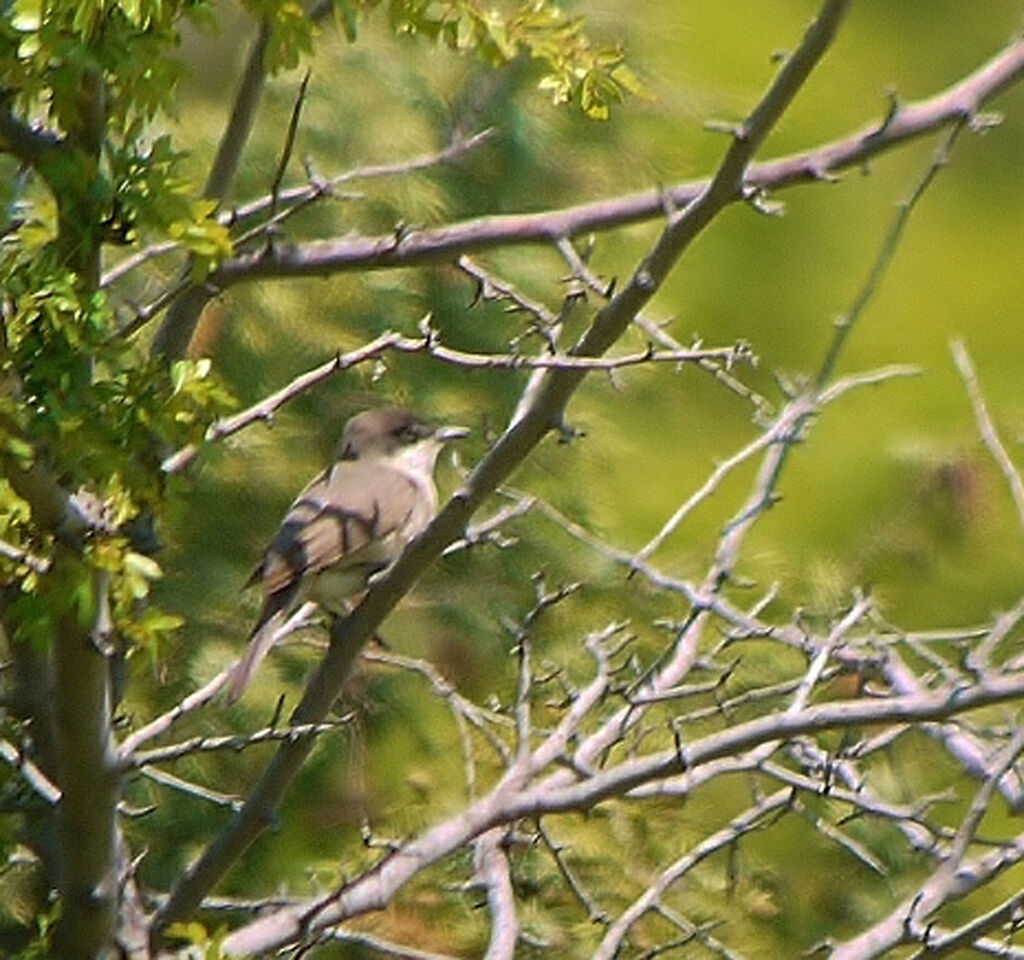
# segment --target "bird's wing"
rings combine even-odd
[[[405,528],[416,509],[419,494],[415,486],[403,473],[372,461],[343,461],[337,463],[310,484],[294,502],[269,546],[260,569],[260,578],[268,598],[290,588],[305,576],[313,576],[336,565],[380,567],[395,557],[403,544],[391,544]]]
[[[250,578],[250,583],[262,582],[265,596],[263,606],[252,632],[248,648],[234,670],[229,683],[228,701],[236,702],[257,667],[271,649],[294,604],[302,597],[303,581],[333,567],[361,568],[366,577],[398,556],[406,540],[417,532],[416,523],[421,494],[412,481],[400,471],[369,461],[341,461],[313,480],[292,504],[259,565]],[[352,582],[362,585],[364,576],[355,576]]]

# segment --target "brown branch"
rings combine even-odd
[[[280,197],[281,186],[293,152],[301,114],[306,98],[311,73],[307,68],[300,85],[289,121],[281,154],[271,185],[271,209],[272,213],[276,212]]]
[[[335,622],[330,647],[309,680],[303,698],[290,719],[293,724],[318,722],[330,709],[369,636],[432,561],[464,531],[473,513],[562,417],[565,406],[586,375],[586,370],[549,370],[527,406],[419,538],[412,543],[374,585],[351,615]],[[760,103],[736,135],[710,184],[686,209],[670,217],[668,225],[627,284],[603,308],[570,352],[577,357],[602,356],[628,328],[634,317],[648,303],[689,245],[737,195],[750,159],[827,50],[848,7],[848,0],[826,0],[792,57],[785,63]],[[189,917],[228,868],[264,828],[310,751],[309,741],[283,744],[254,788],[247,803],[206,851],[184,872],[155,921],[157,931],[173,920]],[[302,930],[331,925],[339,906],[347,902],[347,891],[340,891],[311,916],[284,913],[269,920],[270,936],[261,932],[262,920],[234,932],[224,945],[229,954],[252,952],[294,939],[299,922]],[[390,856],[382,868],[398,874],[400,885],[427,861]],[[549,763],[544,751],[560,746],[554,734],[531,755],[532,763]],[[528,771],[515,764],[502,781],[520,789]],[[582,693],[563,721],[575,734],[576,711],[584,699]],[[465,812],[462,828],[472,831],[475,825],[472,806]],[[376,903],[383,888],[370,876]],[[464,833],[459,845],[479,831]]]
[[[730,347],[684,349],[659,351],[649,350],[611,358],[579,357],[566,355],[480,354],[455,350],[441,345],[433,332],[421,338],[410,338],[394,332],[386,332],[360,348],[338,356],[298,376],[284,387],[238,414],[216,421],[207,431],[203,443],[216,442],[234,434],[256,422],[271,420],[279,408],[338,373],[378,357],[390,350],[402,353],[423,353],[443,362],[468,369],[549,370],[609,371],[652,363],[687,363],[716,362],[728,364],[751,361],[752,355],[745,344],[738,343]],[[194,460],[200,445],[191,444],[170,455],[161,466],[165,473],[179,472]]]
[[[235,177],[244,147],[249,137],[266,81],[265,57],[270,38],[270,24],[265,20],[261,20],[256,37],[251,47],[228,121],[221,139],[204,188],[204,196],[222,202],[227,196]],[[189,286],[172,305],[158,331],[151,349],[154,355],[172,360],[183,356],[194,331],[203,307],[209,298],[208,290],[202,285]],[[184,277],[190,272],[191,261],[184,271]]]
[[[103,651],[103,610],[107,602],[105,577],[97,573],[89,587],[97,613],[93,633],[83,628],[74,614],[64,617],[53,646],[54,700],[61,799],[58,810],[58,833],[60,857],[61,926],[58,930],[58,955],[87,956],[100,954],[112,937],[120,907],[117,804],[120,789],[111,721],[110,665]],[[58,559],[57,576],[65,564],[77,567],[78,562],[65,554]]]
[[[383,905],[413,875],[488,830],[522,818],[575,810],[587,810],[606,798],[625,795],[638,786],[687,771],[692,775],[708,772],[723,773],[741,769],[739,754],[806,734],[859,727],[868,724],[950,718],[979,707],[1008,702],[1024,696],[1024,673],[969,687],[912,697],[817,704],[783,714],[761,717],[670,750],[623,762],[565,787],[550,790],[543,781],[525,790],[517,777],[506,776],[488,795],[389,854],[363,875],[325,898],[286,908],[275,915],[254,922],[229,935],[225,948],[228,955],[264,950],[293,940],[300,932],[327,927]],[[529,766],[538,772],[542,752],[549,763],[558,757],[544,744],[531,755]],[[1022,846],[1015,856],[1024,855]]]
[[[326,732],[333,732],[349,723],[350,715],[332,721],[297,726],[269,727],[251,733],[228,736],[197,736],[183,742],[136,753],[125,757],[122,763],[122,769],[127,770],[139,768],[157,763],[164,763],[199,753],[228,750],[238,752],[251,746],[264,743],[318,736]]]
[[[452,260],[458,256],[500,246],[556,242],[563,238],[612,228],[664,216],[667,205],[681,210],[708,191],[711,181],[703,179],[632,195],[540,213],[488,216],[435,228],[409,230],[380,236],[324,240],[256,252],[230,259],[211,275],[211,283],[220,288],[257,279],[328,275],[344,271],[389,268]],[[972,121],[986,103],[1019,80],[1024,68],[1024,40],[1016,40],[982,67],[944,91],[928,99],[901,105],[883,120],[830,143],[774,160],[750,165],[741,180],[731,182],[729,199],[738,199],[751,191],[776,190],[799,184],[826,180],[834,172],[857,166],[904,143],[953,124]]]
[[[21,163],[38,170],[45,180],[50,162],[63,150],[63,141],[56,135],[44,129],[37,129],[26,124],[11,112],[8,105],[11,97],[7,94],[0,94],[0,151],[10,154]]]

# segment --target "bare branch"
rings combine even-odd
[[[866,960],[880,955],[900,943],[921,942],[927,950],[930,946],[930,930],[929,919],[943,904],[962,898],[983,883],[1019,862],[1024,855],[1024,845],[1020,837],[1010,845],[991,854],[972,860],[965,859],[968,849],[981,818],[985,813],[999,782],[1024,748],[1024,728],[1018,728],[1014,738],[993,764],[990,774],[977,793],[956,835],[951,851],[939,869],[928,877],[916,893],[909,897],[884,919],[853,939],[838,946],[831,956],[832,960]]]
[[[237,752],[258,744],[317,737],[325,732],[334,732],[348,725],[353,717],[349,715],[333,721],[295,726],[269,727],[246,734],[227,736],[197,736],[183,742],[149,750],[135,752],[122,767],[127,770],[175,760],[199,753],[229,750]]]
[[[669,887],[680,880],[699,863],[725,847],[736,843],[745,835],[763,825],[767,817],[787,808],[792,801],[792,790],[783,788],[758,802],[730,821],[726,827],[706,838],[664,870],[640,896],[611,925],[593,956],[595,960],[611,960],[617,955],[630,928],[645,913],[653,909]]]
[[[500,823],[567,810],[586,809],[611,796],[620,796],[645,783],[687,770],[697,775],[706,764],[708,774],[736,770],[738,753],[808,733],[879,723],[946,718],[982,706],[1013,700],[1024,696],[1024,673],[971,686],[911,697],[818,704],[781,715],[769,715],[696,740],[679,749],[627,760],[575,783],[553,786],[549,778],[523,790],[520,771],[514,770],[488,795],[391,853],[358,879],[325,899],[281,911],[275,916],[243,927],[228,937],[226,948],[231,955],[271,942],[282,943],[293,939],[298,929],[320,929],[381,905],[415,873]],[[532,754],[529,767],[535,771],[558,756],[546,743]],[[1024,855],[1024,844],[1017,853],[1001,849],[986,869],[988,874],[999,865]],[[575,728],[575,722],[562,723],[564,732]],[[716,771],[713,765],[717,760],[723,763]]]
[[[443,149],[398,162],[357,167],[323,180],[315,179],[302,186],[277,191],[277,205],[284,207],[254,229],[240,236],[237,242],[242,243],[267,231],[268,227],[279,225],[301,210],[322,199],[358,199],[362,194],[341,194],[337,188],[347,182],[406,174],[452,161],[490,139],[494,131],[484,130],[470,137],[455,140]],[[148,246],[125,258],[108,270],[101,279],[100,287],[111,286],[148,261],[183,248],[181,241],[165,241]],[[226,226],[234,226],[275,207],[274,196],[271,194],[253,201],[235,206],[218,214],[217,221]],[[135,329],[153,317],[150,313],[131,329]],[[174,287],[175,295],[181,288]]]
[[[1015,960],[1024,960],[1024,948],[1013,948],[1004,941],[985,940],[984,934],[1016,919],[1024,905],[1024,891],[1012,895],[996,907],[973,919],[954,931],[944,931],[938,928],[933,929],[927,946],[914,955],[914,960],[925,957],[938,958],[949,955],[960,949],[972,948],[977,952]]]
[[[977,737],[966,731],[945,725],[929,725],[924,726],[925,731],[943,743],[946,750],[972,778],[983,780],[989,775],[989,756]],[[928,688],[895,651],[889,651],[882,664],[882,673],[893,691],[902,696],[913,696],[925,693]],[[1019,809],[1024,802],[1024,793],[1019,778],[1010,771],[1001,778],[1000,788],[1003,795],[1013,809]],[[971,682],[965,677],[961,682],[966,683]]]
[[[432,334],[419,338],[411,338],[388,331],[362,347],[336,357],[297,377],[287,385],[246,410],[216,422],[208,428],[204,443],[216,442],[234,434],[255,422],[271,420],[275,412],[286,403],[312,389],[336,374],[373,359],[391,350],[403,353],[425,353],[440,361],[468,369],[553,370],[605,371],[654,363],[698,362],[711,358],[732,363],[747,360],[750,354],[744,345],[738,344],[731,347],[669,351],[649,351],[608,358],[580,357],[565,355],[474,354],[443,347]],[[199,445],[190,444],[167,458],[161,466],[165,473],[179,472],[193,461],[199,450]]]
[[[503,845],[503,831],[496,829],[481,835],[474,843],[474,864],[478,880],[486,890],[491,916],[491,936],[484,960],[510,960],[514,957],[519,930],[516,901],[511,881],[508,857]]]
[[[139,770],[140,775],[160,785],[211,804],[237,811],[242,805],[241,799],[194,783],[150,765]]]
[[[130,764],[132,759],[143,744],[161,735],[180,719],[195,710],[211,702],[224,685],[231,673],[231,666],[219,673],[199,689],[192,692],[170,710],[125,738],[118,749],[119,765]]]
[[[464,725],[469,724],[479,732],[494,751],[498,759],[506,766],[511,765],[512,755],[506,743],[492,730],[492,726],[512,724],[508,718],[481,707],[459,694],[452,684],[441,675],[434,665],[425,660],[403,656],[390,652],[375,650],[365,650],[362,655],[363,660],[394,666],[417,673],[425,677],[430,684],[434,694],[444,700],[456,721],[463,742],[464,760],[467,786],[471,797],[475,797],[475,776],[472,752],[468,743],[468,732]]]
[[[486,129],[468,137],[458,137],[442,149],[430,152],[401,161],[360,166],[338,174],[297,187],[281,190],[278,195],[278,203],[299,206],[320,198],[336,196],[336,187],[355,181],[406,175],[421,170],[455,161],[492,138],[494,130]],[[227,225],[246,220],[271,208],[273,204],[272,194],[234,207],[220,216],[219,220]]]
[[[315,242],[273,252],[248,254],[225,263],[210,279],[220,287],[262,278],[293,276],[320,276],[353,269],[377,269],[448,260],[488,248],[526,243],[556,243],[561,239],[663,216],[666,202],[681,210],[709,190],[709,180],[699,180],[625,197],[535,214],[492,216],[432,229],[412,230],[402,234]],[[942,128],[974,119],[985,103],[1019,80],[1024,68],[1024,40],[1016,40],[987,63],[955,85],[929,99],[901,105],[881,121],[831,143],[787,157],[750,166],[741,182],[733,184],[735,200],[752,190],[777,190],[791,185],[825,180],[836,171],[862,165],[868,160],[910,140]]]
[[[585,890],[582,884],[568,864],[564,855],[565,847],[555,842],[541,820],[537,820],[536,824],[537,834],[554,861],[559,872],[574,895],[584,908],[591,922],[604,924],[608,922],[608,918],[604,911],[599,908],[594,900]]]
[[[823,390],[834,375],[836,366],[850,332],[878,291],[892,261],[912,213],[939,172],[948,163],[950,152],[969,117],[965,116],[957,120],[934,154],[931,162],[905,201],[899,205],[899,209],[863,284],[846,314],[835,322],[836,331],[825,358],[818,371],[815,384],[819,390]]]
[[[962,341],[956,341],[950,345],[953,356],[968,394],[982,440],[1001,471],[1008,486],[1018,515],[1018,519],[1024,533],[1024,480],[1009,456],[1000,438],[989,413],[966,344]]]
[[[0,758],[20,774],[36,795],[43,799],[47,804],[56,805],[61,797],[61,791],[31,759],[6,739],[0,739]]]
[[[320,939],[325,942],[335,942],[349,944],[367,951],[398,960],[457,960],[457,958],[444,954],[422,950],[363,933],[336,928],[324,933]]]
[[[276,212],[279,200],[279,194],[284,177],[293,152],[303,105],[304,105],[311,73],[308,68],[300,84],[289,120],[284,143],[278,165],[273,178],[271,188],[271,213]]]

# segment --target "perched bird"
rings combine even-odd
[[[309,484],[294,501],[246,586],[261,583],[265,599],[245,653],[230,676],[228,698],[232,704],[240,697],[256,668],[271,648],[282,626],[304,601],[312,601],[333,614],[346,614],[350,598],[367,588],[369,578],[395,561],[409,542],[425,529],[437,511],[437,492],[432,475],[443,444],[469,432],[460,427],[436,427],[406,409],[385,406],[360,413],[347,422],[332,465]]]

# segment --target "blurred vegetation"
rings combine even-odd
[[[885,617],[909,630],[973,624],[1017,601],[1022,539],[1004,483],[982,449],[947,344],[966,336],[997,423],[1016,448],[1022,434],[1019,252],[1024,242],[1024,89],[1001,98],[1005,121],[982,136],[966,135],[913,218],[888,275],[842,357],[843,372],[914,363],[921,375],[853,393],[827,410],[791,461],[777,504],[752,537],[739,573],[761,586],[778,583],[778,607],[823,617],[846,603],[856,585],[870,585]],[[704,121],[741,119],[774,73],[773,54],[792,46],[817,7],[811,2],[713,0],[565,3],[597,46],[622,47],[646,94],[615,103],[607,120],[554,103],[566,89],[539,88],[545,65],[520,55],[502,68],[409,31],[397,34],[384,11],[356,12],[376,4],[341,3],[269,83],[231,200],[241,202],[269,191],[304,70],[311,77],[285,186],[304,182],[303,162],[322,176],[440,150],[457,134],[493,129],[490,139],[454,163],[343,186],[359,195],[317,204],[286,227],[287,241],[435,224],[495,213],[541,210],[697,177],[712,170],[726,143]],[[347,416],[374,403],[399,401],[475,431],[439,478],[447,491],[508,421],[527,375],[523,371],[466,373],[414,355],[347,372],[292,402],[274,420],[204,449],[189,478],[173,480],[159,533],[162,578],[152,586],[154,604],[185,622],[132,656],[125,716],[140,723],[171,705],[241,652],[258,600],[239,591],[292,496],[324,463]],[[730,211],[693,247],[647,313],[681,341],[750,342],[761,363],[736,374],[776,405],[783,398],[776,378],[813,375],[838,316],[862,284],[898,201],[909,192],[935,147],[926,139],[828,183],[786,191],[784,217],[767,218],[742,205]],[[356,873],[378,855],[359,839],[363,822],[379,837],[405,837],[456,810],[466,797],[457,728],[421,676],[369,662],[345,698],[356,719],[320,746],[289,795],[273,832],[256,843],[219,891],[228,897],[312,892]],[[530,575],[584,584],[580,593],[544,620],[534,643],[538,662],[574,672],[583,634],[629,617],[641,658],[653,659],[678,608],[535,514],[513,523],[514,545],[473,549],[442,560],[386,623],[382,638],[393,652],[429,659],[466,697],[507,705],[517,683],[511,628],[533,605]],[[751,405],[692,367],[593,375],[568,408],[572,442],[548,441],[513,480],[611,544],[638,549],[720,461],[754,436]],[[473,284],[453,266],[239,285],[207,306],[192,352],[212,358],[222,401],[245,406],[331,356],[392,328],[412,334],[428,313],[450,347],[503,353],[523,324],[499,305],[475,302]],[[789,957],[856,930],[925,868],[876,827],[857,837],[891,872],[883,879],[813,830],[807,815],[745,840],[732,857],[716,856],[665,897],[695,922],[725,920],[714,934],[748,957]],[[927,97],[977,67],[1019,27],[1020,3],[856,3],[838,42],[762,152],[764,159],[833,139],[884,115],[888,97]],[[658,868],[748,804],[748,786],[729,779],[683,805],[662,800],[628,808],[615,802],[548,824],[583,885],[611,914],[627,905]],[[182,38],[180,94],[171,113],[146,118],[146,138],[170,135],[192,187],[205,177],[254,28],[248,11],[219,3]],[[465,883],[469,856],[422,874],[394,905],[354,926],[426,950],[478,957],[486,944],[487,914]],[[127,788],[128,805],[152,811],[125,828],[147,851],[140,878],[163,890],[227,819],[229,811],[138,776]],[[601,936],[540,846],[513,854],[524,927],[561,956],[586,956]],[[269,720],[282,688],[293,703],[324,636],[313,629],[272,656],[239,706],[200,712],[179,733],[212,734]],[[674,535],[657,557],[663,568],[688,577],[705,568],[724,519],[745,494],[752,470],[733,478]],[[567,268],[552,249],[517,248],[481,254],[479,260],[557,310]],[[274,747],[182,760],[173,772],[229,796],[243,796]],[[654,222],[593,237],[590,265],[604,279],[626,276],[660,227]],[[946,788],[953,768],[904,740],[877,767],[894,800],[904,780]],[[735,690],[789,667],[751,643],[734,678]],[[143,303],[176,275],[171,260],[117,291],[124,303]],[[8,207],[26,201],[17,166],[5,158],[0,196]],[[636,925],[637,954],[667,935],[655,915]],[[360,946],[333,945],[317,956],[369,957]],[[3,923],[32,925],[11,899]],[[211,912],[202,919],[211,931],[226,921]]]

